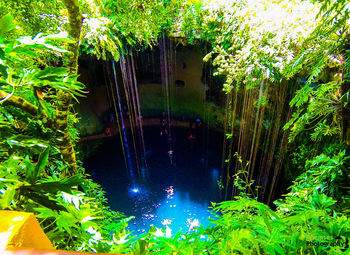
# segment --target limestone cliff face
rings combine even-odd
[[[198,118],[202,120],[211,119],[212,123],[219,120],[223,115],[223,110],[213,104],[206,102],[206,93],[208,86],[202,82],[203,70],[203,61],[204,53],[187,47],[177,47],[175,55],[175,67],[174,84],[170,85],[171,106],[172,116],[178,119],[189,119],[195,120]],[[113,81],[112,73],[104,70],[110,63],[103,63],[100,61],[89,59],[84,61],[79,65],[80,81],[86,85],[89,92],[85,98],[80,98],[76,108],[79,114],[80,120],[79,126],[81,136],[90,135],[103,132],[108,121],[110,114],[114,113],[113,103],[109,86],[105,80],[110,78]],[[166,100],[160,77],[159,52],[155,47],[153,52],[145,53],[141,53],[136,56],[136,69],[142,118],[159,118],[166,109]],[[118,63],[116,63],[118,84],[122,89],[122,79]],[[122,93],[121,98],[125,100]]]
[[[170,91],[171,99],[171,109],[175,117],[197,118],[203,115],[205,104],[204,105],[206,88],[201,81],[203,66],[203,60],[204,55],[196,51],[186,48],[181,48],[176,50],[176,55],[175,73],[174,77],[175,83],[171,85]],[[140,91],[140,100],[143,112],[146,117],[150,115],[154,118],[156,114],[160,115],[162,111],[165,111],[166,107],[165,99],[163,94],[162,85],[159,83],[146,83],[142,82],[139,87]]]

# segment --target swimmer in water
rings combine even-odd
[[[168,153],[170,157],[172,157],[174,152],[173,150],[169,150]]]
[[[168,134],[167,125],[168,127],[168,122],[166,117],[166,113],[164,112],[162,113],[161,122],[160,135],[162,136],[163,134],[167,135]]]
[[[168,188],[164,190],[168,193],[167,194],[168,198],[173,195],[174,195],[174,190],[173,186],[171,186]]]

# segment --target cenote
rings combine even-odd
[[[210,254],[218,255],[350,254],[350,18],[349,1],[345,0],[107,0],[0,0],[0,254],[64,254],[129,254],[138,255],[161,254],[183,255]]]
[[[160,128],[145,128],[146,162],[148,166],[142,165],[139,170],[135,164],[130,170],[126,168],[123,160],[120,142],[117,137],[104,139],[94,154],[85,160],[86,169],[96,182],[101,184],[106,192],[109,206],[113,209],[122,212],[127,216],[136,216],[130,221],[129,228],[134,234],[148,231],[150,226],[163,227],[164,220],[171,220],[169,227],[176,232],[180,230],[187,232],[190,228],[192,223],[198,221],[198,225],[208,226],[210,218],[215,215],[208,210],[212,202],[220,202],[218,183],[220,163],[221,147],[217,141],[223,139],[219,132],[209,131],[210,136],[204,137],[205,127],[194,129],[175,128],[172,161],[170,159],[168,148],[168,135],[160,136]]]

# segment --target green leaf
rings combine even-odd
[[[58,192],[62,192],[62,191],[69,194],[72,194],[72,187],[80,185],[83,181],[81,176],[80,175],[76,175],[69,178],[58,181],[48,182],[32,185],[32,189],[37,190],[35,191],[46,193],[55,194]]]
[[[25,135],[15,135],[11,137],[6,141],[11,147],[15,146],[24,147],[30,148],[33,152],[34,149],[36,154],[37,153],[39,154],[42,150],[42,148],[46,148],[48,145],[47,140],[38,139],[31,137],[33,136]]]
[[[26,178],[24,179],[30,183],[34,183],[34,176],[35,166],[31,163],[28,154],[25,158],[24,163],[25,161],[26,171]]]
[[[34,168],[32,164],[29,160],[28,155],[25,159],[25,161],[27,168],[27,178],[26,178],[29,183],[33,184],[37,181],[39,173],[44,169],[47,163],[47,159],[48,161],[50,147],[47,147],[39,156],[38,162],[37,163],[35,167]]]
[[[31,186],[22,186],[20,189],[20,194],[27,197],[28,198],[50,209],[58,211],[67,211],[66,208],[56,203],[58,202],[45,195],[45,193],[37,192],[33,190]]]
[[[53,81],[57,81],[57,79],[59,79],[63,76],[68,76],[68,72],[67,68],[61,67],[48,67],[43,70],[39,71],[35,73],[35,78],[39,79],[43,79]]]
[[[1,37],[8,32],[14,29],[15,29],[15,27],[12,16],[9,14],[7,14],[0,18],[0,37]]]
[[[63,211],[62,211],[57,218],[56,224],[57,222],[57,227],[62,230],[63,229],[67,231],[69,233],[71,233],[72,228],[76,228],[77,226],[78,220],[71,214],[67,212]]]
[[[58,215],[57,211],[49,209],[50,208],[44,207],[36,207],[38,208],[33,208],[35,212],[36,211],[37,212],[36,215],[37,218],[48,218],[52,217],[57,218],[58,216]]]
[[[133,254],[138,255],[143,255],[147,254],[146,245],[147,247],[147,242],[145,240],[139,239],[136,244],[133,250]]]
[[[20,50],[21,46],[30,46],[30,48],[31,50],[36,49],[40,49],[49,50],[62,53],[65,52],[67,52],[67,50],[57,47],[47,42],[46,37],[39,33],[39,34],[32,38],[29,36],[23,36],[16,40],[18,40],[20,44],[19,48]]]
[[[14,199],[16,194],[16,190],[13,188],[8,188],[2,196],[1,195],[0,202],[0,209],[5,209],[9,208],[11,204],[15,202]]]
[[[291,100],[289,104],[291,107],[295,105],[299,107],[303,104],[306,103],[309,98],[309,94],[312,90],[312,87],[306,85],[297,91],[295,97]]]
[[[4,78],[5,79],[7,79],[8,76],[7,71],[7,66],[0,64],[0,76]],[[0,85],[3,84],[3,83],[0,83]],[[7,83],[7,82],[5,83],[6,85]],[[1,52],[1,48],[0,50]]]

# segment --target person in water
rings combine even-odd
[[[166,189],[165,190],[167,193],[167,197],[168,199],[172,197],[174,194],[174,190],[173,186],[171,186]]]
[[[111,134],[111,130],[108,126],[105,130],[105,134],[108,136],[109,136],[113,135]]]
[[[161,126],[160,135],[163,136],[161,135],[166,134],[167,136],[168,132],[167,127],[168,123],[167,121],[165,112],[162,113],[161,122]]]

